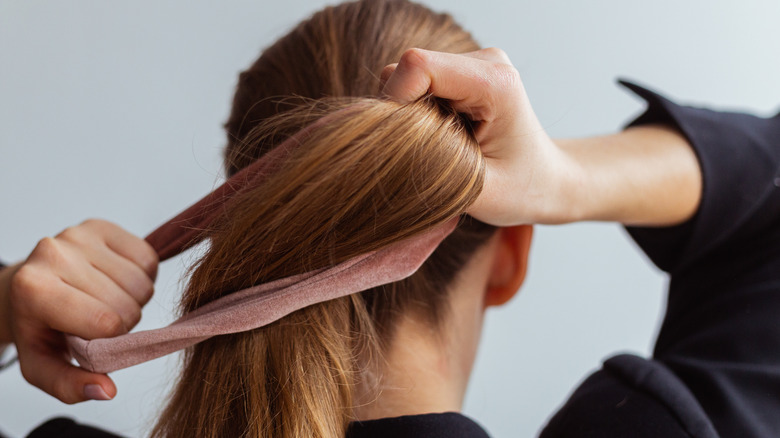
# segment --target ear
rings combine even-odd
[[[520,225],[522,226],[506,227],[498,230],[498,241],[485,296],[485,307],[502,305],[509,301],[517,293],[525,278],[531,241],[533,232],[533,227],[529,225]]]

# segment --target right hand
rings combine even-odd
[[[116,387],[107,375],[92,373],[71,364],[63,332],[87,339],[111,337],[128,332],[141,319],[141,308],[151,298],[159,261],[156,253],[148,243],[111,223],[99,220],[90,220],[65,230],[55,237],[42,239],[24,262],[0,271],[0,311],[6,315],[0,322],[0,343],[13,342],[16,347],[22,373],[28,382],[66,403],[75,403],[91,399],[106,400],[115,397]]]
[[[487,172],[483,192],[467,213],[482,221],[497,226],[509,226],[524,223],[562,223],[565,195],[564,180],[570,176],[568,159],[545,132],[533,111],[519,75],[504,52],[499,49],[491,48],[464,54],[453,54],[414,49],[405,52],[398,63],[389,65],[382,72],[382,92],[392,98],[402,102],[410,102],[428,94],[449,100],[456,110],[467,115],[478,124],[476,136],[487,163]]]

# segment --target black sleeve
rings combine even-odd
[[[707,269],[717,254],[735,246],[746,248],[755,240],[779,231],[777,226],[780,216],[780,114],[768,119],[740,113],[719,112],[693,107],[680,106],[661,96],[631,83],[620,82],[648,102],[648,110],[628,126],[633,126],[652,123],[664,123],[674,126],[684,134],[696,152],[703,174],[703,189],[701,205],[695,217],[678,227],[658,228],[627,228],[631,235],[657,266],[673,275],[687,271]]]
[[[581,384],[542,432],[542,437],[632,436],[630,431],[623,433],[620,424],[664,426],[664,436],[723,437],[780,437],[780,114],[770,118],[679,105],[647,89],[625,82],[620,82],[647,102],[648,110],[628,126],[655,123],[669,124],[682,132],[695,150],[703,175],[702,202],[693,218],[679,226],[659,228],[627,227],[629,234],[657,266],[671,274],[666,312],[651,360],[624,355],[609,359],[602,368]]]
[[[722,437],[780,437],[780,114],[770,118],[681,106],[637,86],[625,84],[648,102],[648,110],[631,125],[660,122],[674,125],[688,138],[698,157],[703,172],[703,193],[699,210],[690,221],[673,228],[628,228],[629,233],[655,263],[671,274],[666,313],[654,350],[654,358],[672,370],[693,393]]]
[[[27,438],[121,438],[120,436],[95,428],[88,426],[79,424],[68,418],[56,418],[46,422],[31,432]]]

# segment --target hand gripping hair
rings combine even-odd
[[[149,238],[163,255],[193,241],[204,240],[208,245],[191,270],[180,304],[182,320],[161,332],[79,343],[77,352],[97,365],[100,353],[113,368],[144,359],[131,351],[160,349],[159,355],[207,336],[205,329],[247,330],[211,336],[184,350],[179,378],[151,436],[155,438],[227,437],[343,437],[356,407],[379,395],[385,360],[401,322],[412,316],[435,331],[443,328],[450,308],[450,287],[478,248],[492,237],[496,229],[462,214],[481,192],[485,162],[467,122],[444,103],[428,98],[406,105],[371,97],[378,92],[380,71],[412,47],[456,53],[478,50],[480,45],[450,17],[405,0],[359,0],[325,8],[306,19],[273,44],[240,75],[226,129],[225,169],[228,177],[254,166],[192,212],[192,223],[178,221]],[[138,348],[144,336],[181,344]],[[199,319],[212,310],[221,317],[209,322]],[[458,225],[447,235],[453,221]]]
[[[441,216],[438,221],[406,238],[350,258],[337,264],[269,281],[226,294],[186,314],[165,328],[131,333],[113,338],[86,340],[72,336],[68,337],[71,351],[81,366],[93,372],[107,373],[169,354],[215,336],[247,331],[264,326],[305,307],[404,279],[413,274],[457,225],[457,213],[462,213],[463,204]],[[220,220],[231,202],[253,190],[261,189],[270,177],[283,171],[286,161],[297,161],[295,151],[300,147],[311,148],[309,144],[325,131],[336,131],[359,121],[367,130],[384,129],[378,137],[394,135],[392,119],[414,121],[406,112],[408,108],[386,101],[366,100],[352,103],[312,123],[236,174],[211,193],[151,233],[146,239],[155,249],[162,261],[177,255],[202,239],[215,222]],[[481,186],[483,167],[478,165],[470,172],[464,173],[463,185],[473,193],[465,199],[470,203]],[[424,113],[440,112],[439,104],[429,100],[411,105]],[[381,116],[390,126],[371,126],[369,117]],[[388,163],[374,161],[377,172]],[[475,152],[476,144],[463,145]],[[418,146],[423,148],[428,141],[420,141]],[[419,168],[414,171],[424,172],[432,169]],[[354,139],[343,144],[347,149]],[[407,189],[413,191],[418,190],[411,185]],[[427,155],[419,152],[418,157]],[[334,149],[335,143],[328,147]]]

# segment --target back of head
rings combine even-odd
[[[241,139],[260,122],[299,105],[300,101],[295,99],[285,103],[282,99],[298,96],[306,98],[376,96],[379,91],[379,75],[385,65],[397,61],[408,48],[418,48],[455,53],[461,53],[481,49],[468,32],[459,27],[448,14],[437,14],[422,6],[403,0],[379,0],[339,4],[317,13],[265,50],[260,58],[247,70],[241,73],[230,117],[226,124],[228,143],[226,150],[226,164],[229,175],[245,166],[260,154],[265,153],[271,145],[240,146]]]
[[[414,47],[461,53],[480,48],[450,17],[402,0],[369,0],[333,6],[315,14],[269,48],[241,75],[227,127],[226,170],[232,175],[302,128],[320,120],[286,161],[264,184],[232,199],[220,221],[205,233],[210,247],[194,268],[181,307],[186,313],[235,290],[327,266],[407,238],[461,214],[480,192],[484,177],[484,163],[467,122],[441,102],[428,98],[405,105],[370,96],[378,94],[378,75],[386,64],[397,61],[406,49]],[[401,314],[414,314],[436,326],[446,314],[447,287],[472,253],[495,231],[492,227],[466,218],[415,274],[402,281],[299,310],[265,327],[248,332],[212,338],[186,351],[181,378],[152,435],[159,437],[293,436],[342,437],[355,407],[355,387],[378,385],[382,352],[392,340],[394,323]]]

